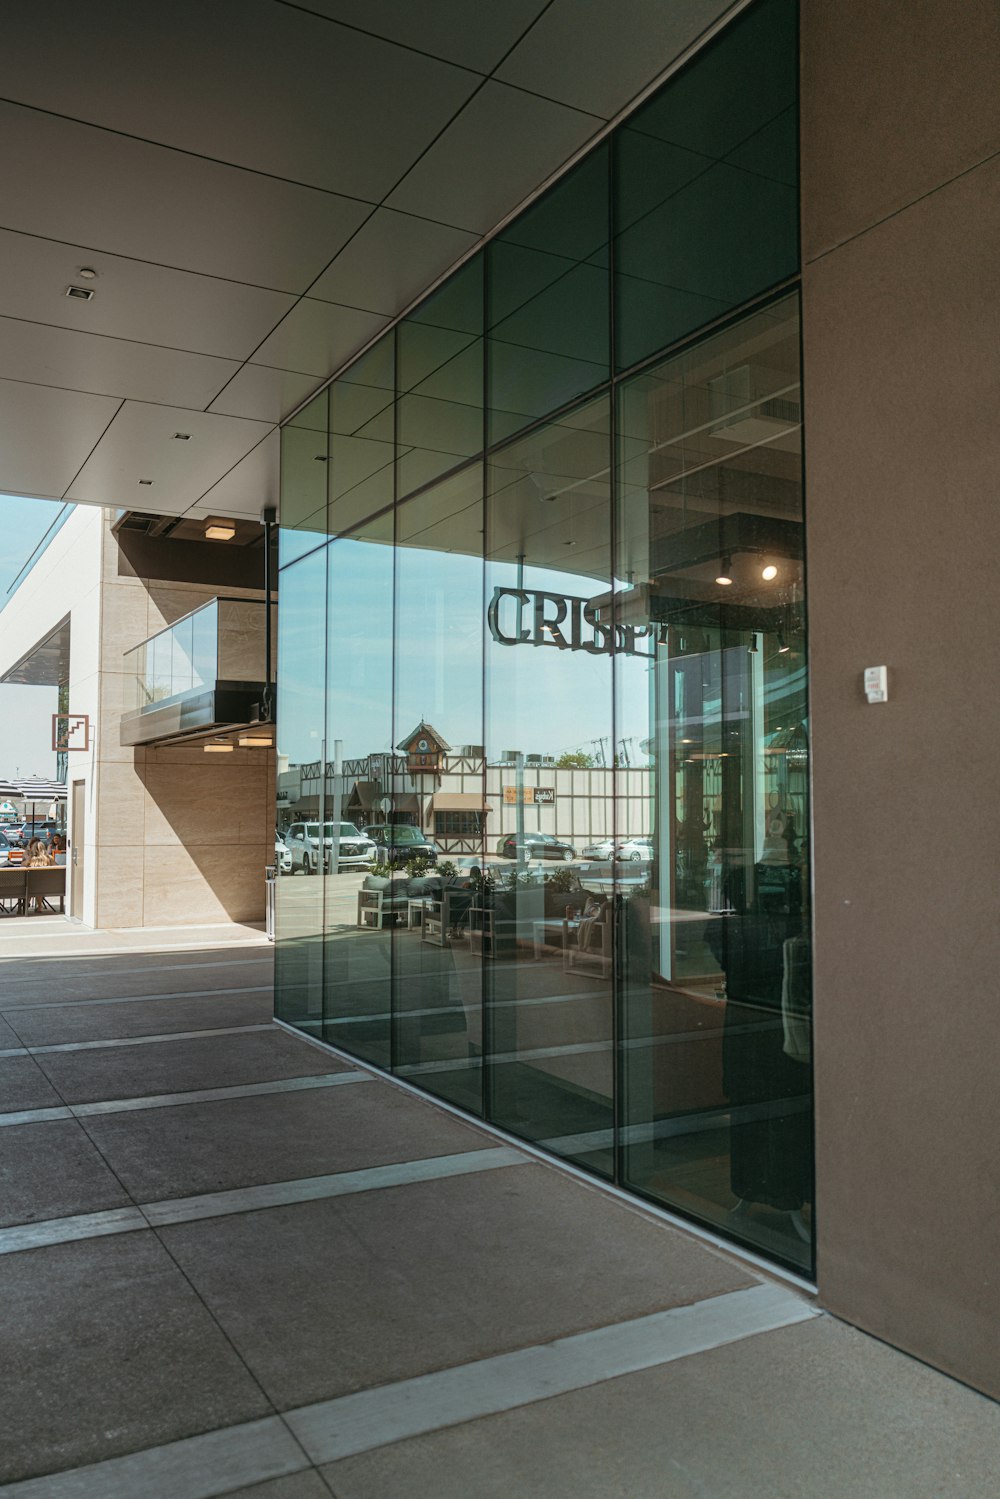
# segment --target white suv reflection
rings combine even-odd
[[[339,834],[338,869],[363,866],[374,861],[376,845],[351,823],[343,822],[339,824],[328,822],[323,825],[322,851],[321,855],[320,823],[316,822],[292,823],[283,838],[291,856],[291,873],[315,874],[322,867],[329,873],[335,835]]]

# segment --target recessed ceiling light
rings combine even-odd
[[[87,266],[78,269],[77,273],[80,278],[87,280],[92,280],[97,278],[98,274],[94,268]]]
[[[177,440],[186,441],[191,439],[191,433],[176,432],[173,435],[173,440]]]
[[[224,541],[231,540],[235,536],[236,528],[235,521],[220,519],[210,519],[206,521],[204,534],[206,539]]]
[[[315,455],[314,461],[324,463],[328,461],[328,455]]]
[[[778,570],[776,566],[772,564],[767,564],[762,570],[761,576],[764,580],[769,581],[773,580],[777,575]]]
[[[271,747],[273,743],[272,737],[268,735],[248,735],[240,737],[238,742],[241,747]]]
[[[204,752],[209,753],[226,753],[233,752],[235,747],[231,742],[218,740],[208,742],[203,745]]]
[[[140,479],[138,482],[140,486],[150,486],[155,482],[150,479]]]
[[[93,288],[71,285],[66,288],[65,295],[70,298],[90,301],[95,295]]]

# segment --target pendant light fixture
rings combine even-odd
[[[722,586],[731,586],[733,582],[731,574],[732,568],[731,557],[727,556],[723,558],[721,569],[715,580],[716,584]]]

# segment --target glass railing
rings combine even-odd
[[[124,654],[124,714],[149,711],[186,696],[215,689],[218,683],[263,683],[265,679],[265,605],[263,601],[218,597],[189,613]],[[272,648],[272,678],[274,657]]]

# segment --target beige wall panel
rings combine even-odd
[[[1000,706],[995,687],[1000,671],[1000,502],[1000,390],[997,333],[1000,160],[956,181],[805,270],[804,321],[809,591],[814,751],[815,962],[818,1274],[821,1299],[833,1311],[993,1394],[1000,1395],[1000,1293],[992,1231],[1000,1190],[1000,1090],[995,1079],[1000,1045],[1000,876]],[[889,667],[890,701],[869,707],[860,687],[866,665]]]
[[[147,792],[145,838],[147,845],[182,843],[189,848],[212,846],[222,849],[230,845],[260,844],[262,810],[268,786],[265,765],[218,766],[221,759],[228,761],[235,756],[214,756],[201,753],[201,765],[147,765],[141,773]],[[239,857],[246,857],[241,847]]]
[[[994,0],[837,0],[801,0],[803,241],[807,261],[879,221],[1000,150],[1000,107],[997,100],[1000,60],[1000,8]]]
[[[139,846],[99,846],[95,852],[97,897],[96,902],[95,927],[104,928],[135,927],[143,924],[143,849]]]
[[[98,767],[99,788],[97,839],[102,848],[143,845],[144,837],[146,795],[140,773],[132,764],[116,761],[101,761]]]
[[[134,578],[105,582],[102,586],[103,633],[104,665],[111,670],[121,670],[121,657],[134,645],[145,639],[148,604],[146,589],[140,580]]]
[[[232,849],[209,847],[186,848],[175,845],[147,846],[145,851],[143,924],[148,926],[196,923],[261,921],[264,913],[264,871],[269,855],[273,860],[273,848],[260,844],[243,846],[235,855]]]

